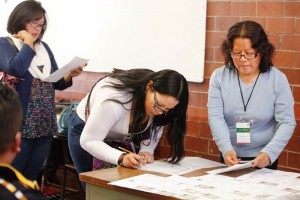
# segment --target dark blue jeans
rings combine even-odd
[[[12,163],[12,166],[16,168],[18,170],[28,179],[33,180],[37,180],[38,175],[42,170],[44,162],[48,154],[49,149],[52,137],[52,135],[50,135],[46,137],[35,138],[37,139],[26,138],[22,138],[20,148],[21,146],[21,152],[19,152],[15,158]]]
[[[80,118],[74,110],[70,116],[70,119],[68,131],[68,144],[70,152],[71,157],[78,173],[78,174],[82,172],[92,171],[92,166],[93,158],[91,154],[90,154],[81,147],[80,142],[80,137],[83,129],[86,123],[82,120]],[[83,184],[83,185],[85,189],[85,185]]]

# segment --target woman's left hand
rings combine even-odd
[[[149,163],[153,163],[154,161],[154,156],[148,152],[139,152],[138,155],[140,155],[142,159],[142,164],[144,165]]]
[[[267,166],[271,163],[270,160],[270,159],[267,153],[263,152],[260,152],[256,158],[252,161],[252,167],[256,167],[263,168]]]
[[[82,73],[84,67],[87,66],[87,63],[82,66],[80,66],[72,70],[67,74],[66,74],[64,78],[66,82],[72,81],[71,80],[72,78],[78,76]]]

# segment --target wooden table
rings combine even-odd
[[[126,199],[131,200],[143,200],[147,199],[164,200],[174,200],[179,198],[165,196],[157,194],[145,192],[137,190],[110,185],[107,183],[119,180],[147,173],[150,174],[154,174],[162,176],[169,176],[169,175],[148,171],[138,170],[121,167],[117,167],[115,168],[105,169],[82,173],[80,175],[80,180],[86,183],[86,200],[99,200],[97,199],[106,200],[122,200]],[[211,170],[217,168],[207,168],[193,171],[184,175],[182,175],[186,177],[199,176],[206,174],[205,170],[206,171]],[[228,172],[226,175],[234,177],[253,171],[255,169],[250,168],[246,169],[232,172]]]

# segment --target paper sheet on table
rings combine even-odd
[[[56,82],[62,78],[65,74],[73,69],[85,64],[86,63],[90,60],[86,59],[85,59],[75,56],[70,62],[61,68],[60,68],[53,73],[48,76],[47,78],[43,79],[43,81],[48,82]]]
[[[214,161],[213,161],[197,157],[186,157],[178,164],[172,164],[162,160],[157,160],[150,164],[145,165],[141,167],[141,170],[144,170],[158,172],[173,175],[175,174],[180,175],[188,173],[198,169],[213,167],[223,166],[225,165]]]
[[[242,164],[238,164],[228,167],[215,170],[210,171],[207,173],[213,174],[217,174],[227,172],[239,170],[247,168],[250,168],[252,166],[252,162],[250,161],[248,162],[246,162]]]

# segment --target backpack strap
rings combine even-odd
[[[7,36],[4,38],[18,51],[19,51],[12,39],[13,38],[11,38]]]

